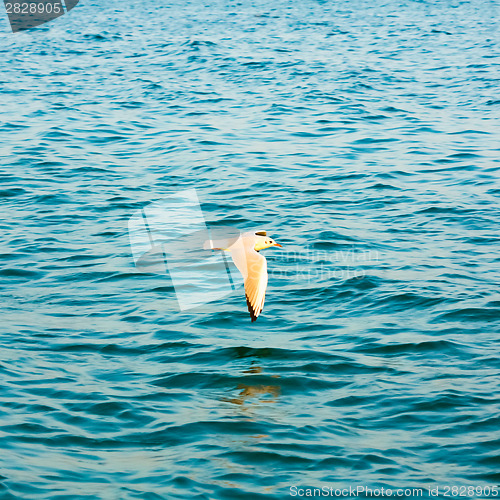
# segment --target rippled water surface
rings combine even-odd
[[[499,283],[500,54],[497,1],[428,1],[176,2],[82,2],[71,13],[30,32],[10,34],[5,15],[1,23],[1,221],[0,454],[2,498],[203,499],[289,499],[290,486],[443,487],[447,485],[494,485],[500,482]],[[251,324],[242,290],[199,309],[179,312],[170,276],[134,269],[126,225],[135,210],[178,191],[196,188],[207,223],[248,229],[265,228],[285,248],[266,251],[270,276],[264,313]]]

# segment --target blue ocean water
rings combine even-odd
[[[1,237],[0,260],[1,300],[0,373],[1,499],[289,499],[292,487],[425,488],[464,486],[492,487],[500,482],[499,281],[500,161],[500,58],[497,1],[299,1],[109,2],[82,1],[70,13],[42,27],[13,35],[4,15],[1,22]],[[268,250],[269,284],[264,314],[251,324],[242,290],[195,310],[179,311],[169,275],[140,272],[134,267],[127,231],[128,219],[140,208],[184,189],[196,189],[208,224],[265,229],[285,248]],[[486,490],[468,491],[461,498],[487,498]]]

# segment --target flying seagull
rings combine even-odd
[[[265,257],[259,253],[262,250],[271,247],[283,247],[267,235],[266,231],[258,231],[242,233],[238,239],[215,241],[210,240],[204,244],[204,249],[222,250],[230,252],[234,263],[243,276],[247,304],[250,314],[252,322],[256,321],[263,309],[268,278],[267,269],[267,262]]]

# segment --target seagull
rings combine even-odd
[[[245,232],[236,239],[214,242],[210,240],[204,244],[204,249],[221,250],[230,252],[234,263],[244,278],[244,285],[247,304],[252,323],[254,322],[261,313],[263,309],[268,278],[267,269],[267,262],[265,257],[259,253],[261,250],[273,247],[282,247],[282,245],[276,242],[268,236],[266,231]]]

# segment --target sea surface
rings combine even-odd
[[[437,488],[442,499],[450,486],[479,487],[460,491],[460,498],[494,498],[493,487],[500,482],[500,91],[499,2],[490,0],[188,1],[81,1],[71,12],[39,28],[13,35],[1,10],[0,204],[0,499],[276,500],[309,488],[424,488]],[[251,323],[242,289],[198,308],[180,311],[170,274],[136,269],[129,242],[128,221],[136,211],[181,191],[196,189],[207,225],[264,230],[284,247],[266,250],[270,278],[264,312]]]

